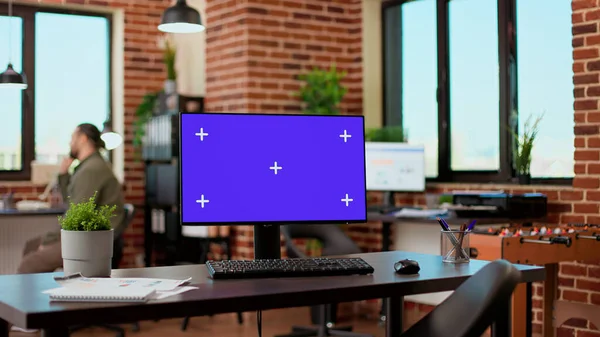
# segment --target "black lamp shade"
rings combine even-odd
[[[8,88],[27,89],[27,83],[25,77],[14,70],[12,64],[9,63],[6,70],[0,74],[0,88]]]
[[[161,23],[157,28],[161,31],[169,33],[195,33],[203,31],[205,28],[201,20],[200,13],[192,7],[188,6],[185,0],[178,0],[175,5],[166,9],[163,15]]]

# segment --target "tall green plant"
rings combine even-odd
[[[176,47],[171,35],[167,34],[163,36],[159,37],[159,47],[163,52],[163,61],[166,67],[167,75],[167,80],[176,80],[177,75],[175,67],[176,51]]]
[[[298,94],[305,104],[304,113],[322,115],[334,115],[339,114],[338,106],[348,89],[341,85],[341,80],[346,76],[346,72],[338,72],[334,63],[329,70],[320,69],[315,67],[312,71],[306,74],[299,75],[298,78],[306,83],[301,88]]]
[[[64,216],[59,216],[58,219],[63,230],[70,231],[91,231],[110,230],[111,228],[110,218],[112,218],[116,209],[115,205],[111,206],[105,205],[98,207],[96,204],[95,200],[97,192],[86,201],[76,204],[71,202],[69,208]]]
[[[519,135],[512,130],[511,131],[517,144],[514,155],[515,161],[515,168],[518,175],[526,175],[530,174],[530,169],[532,157],[532,151],[539,129],[539,125],[543,117],[543,114],[532,119],[533,115],[530,115],[524,125],[523,133]]]

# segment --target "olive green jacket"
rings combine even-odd
[[[115,238],[119,237],[126,226],[126,219],[124,207],[124,197],[121,185],[113,173],[111,168],[98,152],[95,153],[84,159],[75,169],[72,175],[66,174],[59,175],[58,180],[59,187],[65,204],[84,202],[91,197],[97,192],[96,199],[97,206],[108,205],[117,205],[115,215],[111,220],[111,225],[115,232],[114,234]],[[60,239],[60,232],[49,233],[42,239],[42,244],[47,245],[55,242]]]

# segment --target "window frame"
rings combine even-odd
[[[434,0],[436,4],[437,57],[438,79],[437,95],[438,118],[438,176],[434,178],[427,178],[427,182],[483,183],[502,184],[517,183],[517,178],[513,163],[514,159],[513,153],[516,145],[512,136],[505,126],[510,125],[514,132],[518,132],[518,122],[511,126],[511,115],[513,110],[517,112],[518,121],[518,96],[512,97],[511,92],[517,92],[518,80],[513,81],[510,70],[514,66],[514,74],[518,79],[518,63],[516,15],[516,0],[500,1],[496,0],[498,16],[499,86],[499,145],[499,169],[494,171],[480,171],[474,170],[464,171],[452,170],[451,163],[450,87],[449,50],[450,41],[449,32],[449,18],[448,3],[453,0]],[[387,59],[388,50],[386,41],[389,37],[386,28],[386,11],[395,7],[401,13],[403,4],[414,1],[426,1],[424,0],[389,0],[383,2],[381,7],[383,87],[382,93],[383,105],[382,121],[383,125],[389,125],[388,120],[390,113],[387,109],[388,103],[386,91],[390,88],[386,85],[388,80],[386,68],[389,61],[398,63],[396,74],[401,76],[395,89],[402,89],[402,47],[400,42],[400,53],[394,57],[393,61]],[[531,178],[532,184],[567,185],[572,185],[573,178]],[[395,121],[400,121],[398,126],[402,126],[402,103],[398,108],[400,112],[398,116],[393,116]],[[513,28],[511,37],[508,29],[511,24]],[[398,95],[402,101],[402,93]]]
[[[19,4],[12,4],[12,17],[21,17],[23,24],[22,39],[23,71],[27,77],[28,88],[22,91],[22,109],[21,113],[22,119],[21,141],[22,161],[21,170],[0,170],[0,181],[27,181],[31,179],[31,162],[36,159],[35,146],[35,29],[36,22],[35,17],[37,13],[49,13],[73,15],[99,17],[107,19],[108,25],[108,47],[107,51],[109,63],[108,74],[108,89],[109,110],[106,117],[110,117],[112,124],[113,104],[113,94],[112,90],[113,74],[113,62],[112,58],[113,48],[113,16],[109,13],[96,12],[67,8],[57,7],[34,6]],[[0,16],[8,16],[8,4],[3,2],[0,6]]]

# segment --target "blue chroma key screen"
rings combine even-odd
[[[364,118],[360,116],[328,116],[208,113],[204,114],[192,114],[182,113],[180,122],[181,208],[182,224],[243,223],[355,222],[366,221]]]

